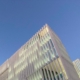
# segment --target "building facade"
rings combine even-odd
[[[75,59],[77,60],[73,61],[73,64],[76,70],[79,77],[80,79],[80,59]]]
[[[74,68],[74,67],[71,60],[70,59],[63,45],[60,40],[57,36],[51,29],[47,24],[46,24],[26,43],[13,55],[0,66],[0,80],[79,80],[78,76],[75,69]]]

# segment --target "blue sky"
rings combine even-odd
[[[0,64],[1,64],[13,54],[27,41],[45,24],[46,23],[50,26],[59,37],[64,45],[67,51],[70,56],[71,59],[74,60],[78,58],[80,58],[80,0],[0,0]]]

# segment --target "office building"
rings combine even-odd
[[[75,59],[77,60],[73,61],[73,64],[76,70],[79,77],[80,79],[80,59]]]
[[[76,70],[75,70],[71,60],[70,59],[62,43],[58,37],[46,23],[31,39],[27,42],[17,51],[8,59],[0,66],[0,80],[80,80],[77,75]]]

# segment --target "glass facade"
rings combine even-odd
[[[55,42],[53,38],[52,38],[52,34],[50,28],[49,29],[48,25],[46,25],[38,32],[26,43],[9,59],[8,60],[8,61],[1,66],[0,67],[0,80],[72,80],[68,75],[69,72],[65,70],[67,69],[65,64],[63,64],[64,62],[62,60],[61,56],[62,54],[65,59],[66,59],[68,63],[70,63],[70,59],[68,57],[67,53],[61,52],[61,51],[65,51],[66,52],[64,48],[59,42],[60,41],[56,40],[57,39],[53,34],[54,39],[55,38]],[[58,47],[61,50],[60,52],[59,50],[58,52]],[[58,46],[55,45],[57,44]],[[78,80],[77,77],[76,79]],[[62,48],[60,47],[62,46]],[[59,46],[58,44],[59,43]]]
[[[79,77],[80,79],[80,59],[76,59],[78,60],[73,61],[73,64],[76,70]]]

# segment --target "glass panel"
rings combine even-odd
[[[44,80],[46,80],[43,68],[42,71]]]
[[[46,74],[48,80],[49,79],[48,74],[46,68],[45,71]]]

